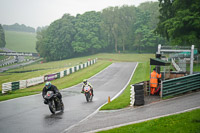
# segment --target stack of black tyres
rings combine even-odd
[[[134,106],[135,104],[135,106],[139,106],[144,105],[144,86],[143,88],[144,83],[137,83],[139,84],[134,84],[135,98]]]

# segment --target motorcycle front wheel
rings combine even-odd
[[[61,106],[61,111],[64,112],[64,105],[62,101]]]
[[[90,97],[89,93],[87,93],[85,94],[86,98],[86,101],[89,102]]]
[[[55,101],[53,100],[49,102],[49,108],[52,114],[55,114],[56,110],[55,103]]]

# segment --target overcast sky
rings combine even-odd
[[[105,8],[112,6],[133,5],[137,6],[141,3],[145,2],[146,1],[159,1],[157,0],[0,0],[0,24],[5,24],[10,25],[16,23],[23,24],[36,28],[39,26],[44,26],[48,25],[55,20],[60,18],[64,15],[62,14],[68,13],[74,16],[79,13],[79,14],[83,14],[84,12],[89,11],[95,10],[96,11],[100,11]]]

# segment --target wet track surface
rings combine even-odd
[[[48,106],[43,104],[43,100],[41,94],[37,95],[20,98],[15,99],[3,102],[0,102],[0,132],[3,133],[36,133],[34,132],[43,133],[58,133],[62,132],[66,129],[82,120],[99,108],[103,104],[107,101],[108,96],[113,97],[126,85],[137,63],[114,63],[106,69],[88,80],[94,87],[94,95],[93,102],[87,103],[84,95],[80,93],[81,89],[81,84],[62,90],[61,92],[63,96],[63,100],[65,107],[64,113],[58,113],[54,115],[51,114],[48,108]]]

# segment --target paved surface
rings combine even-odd
[[[11,65],[9,66],[7,66],[0,68],[0,73],[6,71],[10,69],[12,69],[20,67],[31,64],[37,61],[38,60],[31,60],[31,61],[23,63]],[[19,57],[22,58],[24,57]]]
[[[19,62],[23,62],[25,57],[23,56],[19,56],[18,59],[18,61],[20,64],[13,64],[13,65],[10,63],[15,62],[15,59],[13,58],[9,60],[4,61],[0,61],[0,65],[3,64],[9,64],[9,63],[12,65],[1,67],[0,69],[0,73],[6,71],[10,69],[12,69],[27,65],[31,64],[37,61],[38,60],[31,60],[27,62],[23,63],[21,63]],[[16,52],[7,48],[0,48],[2,50],[8,52]]]
[[[173,114],[179,112],[179,113],[185,110],[188,110],[196,108],[200,108],[200,92],[196,92],[190,94],[175,98],[167,100],[164,100],[136,108],[132,107],[129,107],[125,109],[114,111],[101,111],[89,118],[84,121],[81,122],[77,125],[71,129],[66,131],[66,132],[75,133],[90,132],[94,132],[99,131],[103,129],[108,129],[134,123],[140,122],[142,121],[160,117],[165,116],[169,114]]]
[[[58,133],[62,132],[76,124],[98,109],[98,108],[108,100],[108,96],[113,97],[126,85],[137,63],[114,63],[100,73],[96,75],[89,79],[89,82],[91,82],[94,88],[94,97],[93,102],[87,103],[84,95],[80,93],[81,89],[81,84],[66,89],[61,92],[63,96],[63,100],[65,107],[64,113],[58,113],[52,116],[47,106],[43,104],[43,100],[41,94],[37,95],[20,98],[15,99],[3,102],[0,102],[0,132],[3,133]]]

